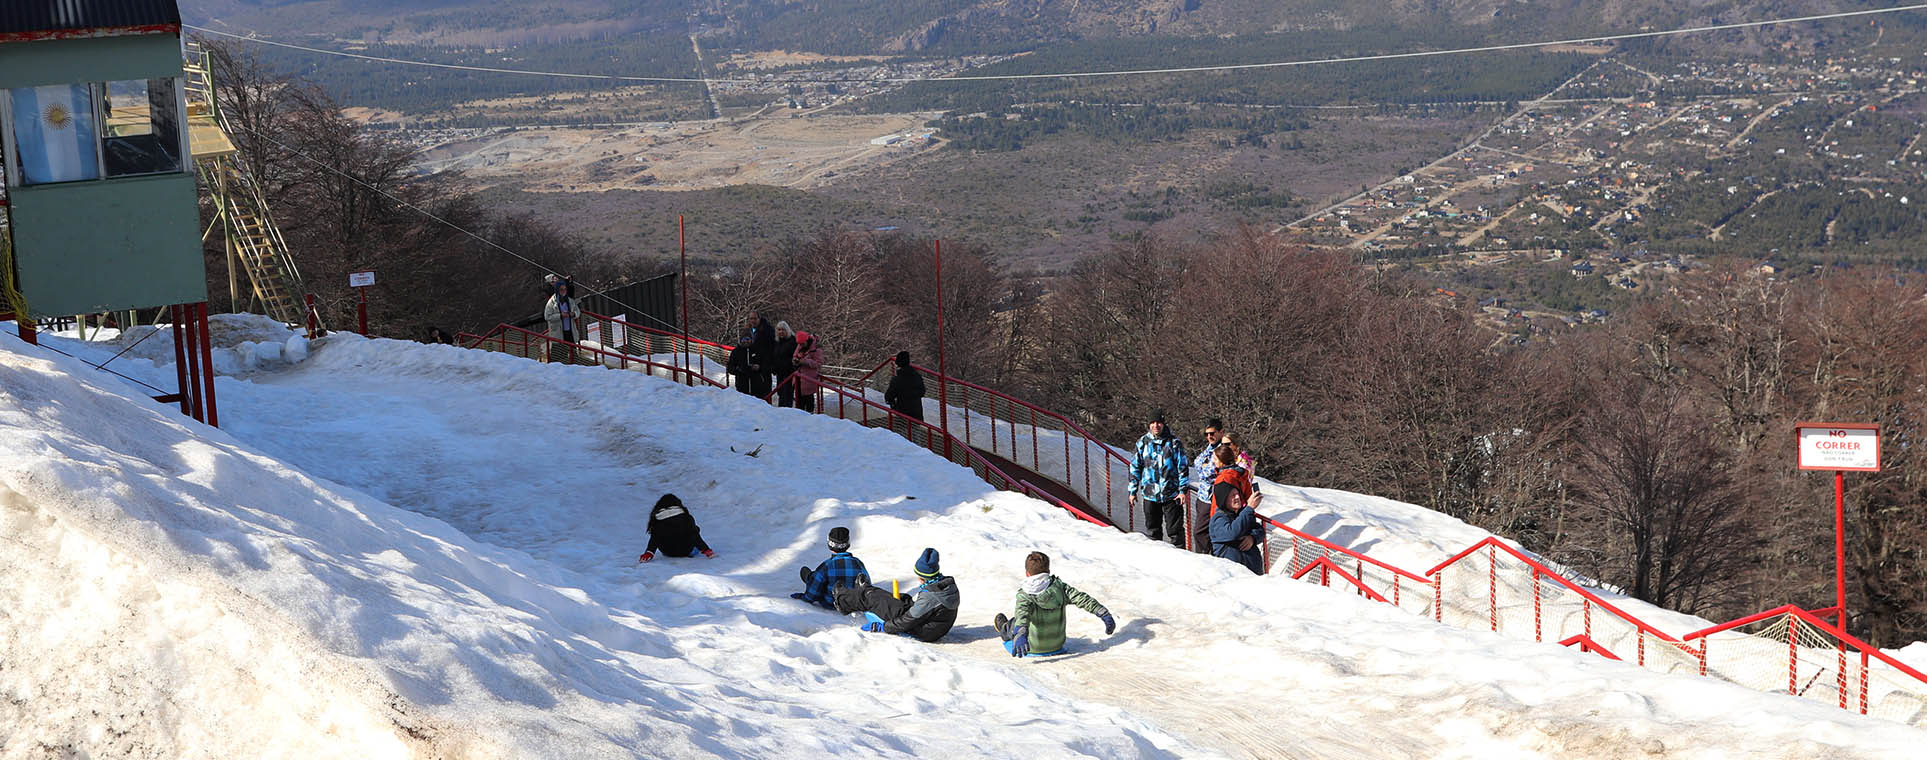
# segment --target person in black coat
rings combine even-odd
[[[751,332],[745,328],[741,333],[727,357],[726,371],[733,376],[735,389],[745,394],[753,394],[749,357],[751,344]]]
[[[701,537],[699,528],[679,498],[673,494],[666,493],[660,498],[651,512],[647,525],[649,541],[639,561],[644,563],[652,561],[658,551],[669,557],[689,557],[699,552],[707,558],[713,558],[715,554]]]
[[[908,351],[900,351],[895,358],[897,369],[885,393],[886,402],[891,409],[917,420],[923,420],[923,400],[925,393],[925,385],[920,373],[911,364],[911,358]]]
[[[780,407],[795,407],[796,385],[790,379],[795,370],[794,355],[796,344],[795,333],[786,321],[777,321],[775,328],[776,339],[771,368],[773,372],[776,391],[776,405]]]
[[[749,317],[747,326],[751,333],[751,341],[748,354],[748,363],[751,394],[761,398],[769,396],[772,390],[771,374],[774,368],[774,356],[776,340],[773,328],[769,322],[753,311]]]

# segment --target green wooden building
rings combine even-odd
[[[5,0],[0,3],[0,129],[17,286],[33,316],[61,316],[199,303],[208,299],[184,90],[180,15],[174,0]]]

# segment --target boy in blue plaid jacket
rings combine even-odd
[[[850,545],[849,530],[839,525],[829,532],[828,548],[834,553],[813,570],[807,567],[801,568],[801,579],[806,585],[806,591],[791,594],[793,598],[835,610],[834,593],[837,588],[869,583],[867,571],[862,561],[849,552]]]

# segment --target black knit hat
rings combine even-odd
[[[907,351],[901,351],[896,355],[895,360],[896,365],[901,368],[908,368],[911,364],[911,354]]]
[[[847,551],[850,546],[850,535],[847,527],[838,526],[831,529],[829,533],[828,547],[835,552]]]

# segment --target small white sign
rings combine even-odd
[[[350,287],[367,287],[375,284],[375,273],[371,270],[352,272],[349,275],[349,283]]]
[[[601,326],[599,321],[589,321],[586,326],[585,335],[586,340],[599,346],[603,345],[601,339]]]
[[[1798,468],[1804,470],[1879,471],[1879,431],[1877,426],[1857,423],[1799,423],[1796,427],[1798,439]]]
[[[610,335],[610,341],[609,345],[615,347],[616,350],[624,350],[627,345],[625,324],[627,313],[615,315],[611,318]]]

